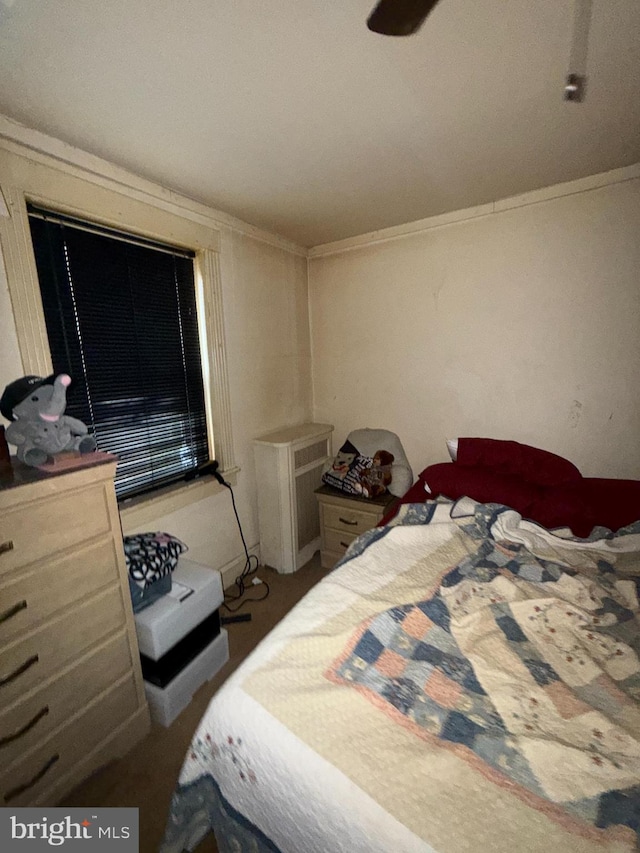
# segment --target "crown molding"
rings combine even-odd
[[[308,259],[326,257],[377,244],[405,238],[437,228],[467,221],[476,218],[499,214],[505,211],[536,204],[567,196],[586,192],[640,178],[640,162],[628,166],[535,190],[516,196],[494,201],[480,206],[463,209],[367,233],[342,240],[314,246],[308,250]]]
[[[174,213],[215,228],[226,228],[265,243],[303,257],[307,257],[307,250],[290,240],[252,225],[223,212],[196,201],[171,189],[139,176],[110,162],[41,132],[23,125],[0,113],[0,147],[12,152],[84,179]]]
[[[640,178],[640,163],[531,191],[473,207],[462,209],[320,245],[307,249],[285,238],[250,224],[222,211],[215,209],[138,175],[103,159],[0,114],[0,147],[127,195],[214,228],[228,229],[302,257],[311,259],[329,256],[376,244],[409,237],[429,230],[507,211]],[[0,216],[3,203],[0,199]]]

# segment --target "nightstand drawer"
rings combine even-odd
[[[0,765],[7,766],[18,759],[90,703],[92,699],[130,671],[132,664],[129,642],[125,633],[121,633],[107,644],[80,661],[57,678],[36,691],[9,709],[0,713]]]
[[[357,538],[357,535],[347,533],[327,528],[325,528],[324,535],[323,548],[332,552],[343,554],[351,543]]]
[[[315,491],[319,506],[321,530],[321,564],[323,568],[331,568],[344,554],[351,542],[363,533],[374,528],[390,509],[396,499],[393,495],[386,493],[370,500],[344,494],[325,485]]]
[[[349,534],[353,534],[354,538],[361,533],[374,527],[377,523],[382,514],[379,511],[369,512],[347,506],[340,506],[328,504],[323,504],[323,520],[325,528],[331,528]]]

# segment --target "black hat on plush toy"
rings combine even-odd
[[[53,384],[54,377],[50,376],[46,378],[30,375],[18,379],[6,386],[0,400],[0,411],[5,418],[10,421],[14,420],[13,415],[13,409],[35,390],[45,384]]]

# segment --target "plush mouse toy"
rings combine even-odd
[[[367,468],[361,473],[360,478],[361,493],[363,497],[372,498],[384,493],[392,479],[391,467],[395,457],[390,452],[383,450],[379,450],[374,455],[371,466]]]
[[[64,414],[66,406],[66,389],[72,381],[68,375],[62,374],[56,377],[25,376],[7,385],[0,399],[0,413],[11,422],[5,431],[6,440],[17,447],[17,458],[28,465],[37,466],[44,464],[48,458],[64,451],[93,452],[96,448],[95,439],[88,434],[88,429],[82,421]]]

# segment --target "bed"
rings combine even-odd
[[[637,849],[640,832],[640,526],[639,515],[613,530],[590,521],[587,535],[577,536],[566,526],[547,526],[505,502],[445,494],[426,468],[393,515],[355,541],[339,565],[306,596],[239,667],[213,699],[195,733],[173,797],[162,852],[191,850],[213,829],[220,853],[235,851],[316,853],[458,853],[465,850],[518,851],[624,851]],[[619,503],[633,516],[633,486]],[[563,484],[536,485],[536,499],[546,490]]]

